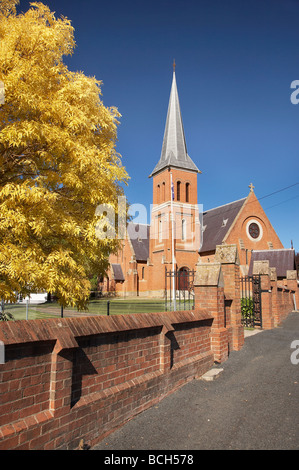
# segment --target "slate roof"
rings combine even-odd
[[[173,72],[173,78],[170,96],[168,109],[165,129],[160,159],[150,176],[150,177],[165,168],[172,167],[200,172],[200,171],[187,153],[187,150],[184,131],[179,101],[176,82],[175,72]]]
[[[270,267],[276,267],[277,277],[281,277],[285,278],[287,270],[296,270],[295,257],[295,253],[293,249],[273,249],[271,250],[253,250],[249,267],[249,275],[252,275],[254,261],[269,260]]]
[[[123,281],[125,280],[122,269],[121,265],[119,264],[112,263],[111,266],[113,272],[114,280],[117,281]]]
[[[149,252],[150,230],[150,225],[142,224],[137,224],[130,222],[127,227],[127,232],[137,261],[146,261],[149,257]]]
[[[199,253],[201,253],[215,250],[217,245],[221,244],[224,238],[238,214],[246,199],[244,198],[239,200],[229,203],[225,205],[214,208],[203,213],[203,243]]]

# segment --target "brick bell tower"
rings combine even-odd
[[[188,155],[187,151],[176,82],[175,67],[175,62],[173,68],[173,77],[165,129],[160,159],[150,175],[153,179],[153,207],[151,215],[151,221],[149,253],[149,264],[152,268],[151,283],[151,289],[156,291],[164,288],[165,267],[169,269],[187,270],[194,269],[198,258],[198,251],[200,247],[200,229],[199,214],[197,202],[197,174],[201,172]]]

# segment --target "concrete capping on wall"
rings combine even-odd
[[[235,244],[224,244],[222,245],[217,245],[216,248],[215,257],[215,261],[224,264],[235,264],[240,265],[237,247]]]
[[[214,317],[206,310],[196,309],[192,311],[181,311],[162,313],[145,313],[125,315],[97,316],[90,316],[86,322],[86,317],[72,318],[29,320],[22,320],[15,322],[2,322],[0,333],[0,339],[6,345],[19,344],[31,342],[49,341],[53,341],[57,340],[61,345],[63,349],[69,349],[79,347],[75,338],[110,333],[135,330],[162,326],[168,331],[173,331],[172,325],[183,323],[189,323],[197,321],[212,319]]]
[[[198,264],[197,267],[194,282],[194,286],[211,286],[224,287],[224,281],[220,263],[214,262],[216,263],[212,263]]]
[[[297,274],[296,270],[287,270],[286,273],[286,279],[289,280],[297,280]]]
[[[260,261],[254,261],[253,266],[253,274],[256,275],[260,274],[263,275],[269,275],[270,277],[270,269],[269,260],[262,260]]]

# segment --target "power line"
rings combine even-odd
[[[257,199],[260,200],[270,196],[286,190],[297,185],[299,185],[299,182],[295,183],[291,185],[276,191],[264,196],[260,198]]]
[[[299,195],[297,195],[293,197],[283,201],[271,206],[266,208],[265,210],[268,210],[279,205],[287,202],[294,199],[299,197]]]
[[[297,182],[293,184],[280,189],[265,195],[256,199],[259,201],[266,198],[296,186],[299,185],[299,182]],[[299,195],[297,195],[284,201],[278,203],[269,207],[265,210],[271,209],[271,208],[289,201],[299,197]],[[162,235],[162,240],[163,238],[163,234],[168,233],[169,235],[169,228],[164,228],[160,231],[160,235]],[[219,206],[202,212],[203,216],[206,212],[212,211],[217,209],[222,206]],[[189,226],[194,224],[194,221],[187,221],[186,226],[188,230]],[[231,211],[233,209],[229,208],[228,209],[221,211],[221,215]],[[213,215],[213,214],[209,215],[209,218],[218,217],[219,215],[218,213]],[[248,202],[248,204],[254,203],[256,201],[250,201],[252,202]],[[244,200],[242,207],[244,203],[246,198],[243,198]],[[183,209],[182,215],[184,215],[184,211]],[[149,225],[147,224],[140,224],[142,225]],[[139,225],[138,223],[134,223],[134,224]],[[231,203],[226,204],[229,205],[233,203]],[[180,228],[176,228],[177,231]],[[241,201],[242,199],[238,200]],[[138,238],[138,234],[137,237],[135,238]],[[237,202],[239,201],[234,201]]]
[[[299,182],[293,184],[268,194],[256,199],[259,201],[268,197],[286,190],[292,187],[299,185]],[[203,211],[203,215],[204,214],[207,212],[212,211],[218,209],[218,207],[205,211]],[[221,214],[224,214],[231,211],[231,208],[228,208],[228,209],[221,212]],[[216,217],[220,214],[215,214],[214,216],[213,214],[208,217],[211,217],[209,218]],[[248,202],[248,204],[254,203],[256,201],[250,201],[252,202]],[[226,204],[229,205],[233,203],[231,203]],[[289,200],[293,199],[294,198],[290,198]],[[275,206],[270,206],[273,207]]]

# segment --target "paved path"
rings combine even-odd
[[[299,340],[299,313],[292,312],[280,328],[262,331],[245,339],[245,344],[241,351],[231,353],[228,360],[219,366],[222,370],[213,381],[193,380],[156,405],[140,414],[122,427],[99,443],[93,450],[164,450],[233,449],[299,449],[299,364],[292,364],[290,357],[292,353],[299,360],[299,352],[291,348],[291,343],[295,340]]]

